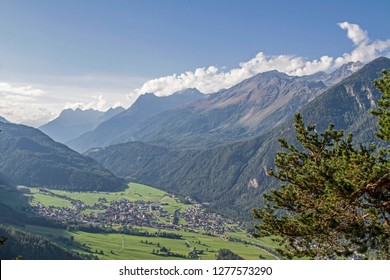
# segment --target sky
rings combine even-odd
[[[117,106],[129,107],[141,93],[152,92],[161,96],[168,95],[185,88],[194,87],[205,93],[211,93],[234,85],[258,73],[276,70],[292,75],[306,75],[321,71],[329,71],[349,61],[369,62],[379,56],[390,56],[390,16],[390,0],[367,1],[357,0],[300,1],[224,0],[164,0],[114,0],[110,1],[90,0],[0,0],[0,115],[10,121],[37,127],[57,117],[64,108],[75,108],[104,110]]]

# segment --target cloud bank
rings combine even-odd
[[[260,52],[253,58],[248,61],[240,63],[238,67],[226,72],[221,68],[213,66],[199,68],[194,71],[188,71],[181,74],[175,74],[147,81],[140,87],[131,92],[128,96],[133,97],[148,92],[152,92],[159,96],[166,96],[183,89],[194,87],[204,93],[210,93],[215,92],[223,88],[228,88],[256,74],[272,70],[276,70],[291,75],[300,76],[313,74],[320,71],[328,71],[349,62],[368,62],[382,55],[388,55],[390,50],[390,39],[386,40],[380,40],[370,41],[367,31],[361,29],[359,25],[346,22],[338,23],[340,28],[347,31],[347,36],[353,43],[355,48],[350,53],[346,53],[341,56],[336,58],[325,55],[316,60],[308,60],[303,57],[291,55],[286,55],[270,56]]]
[[[127,90],[133,83],[133,88],[145,81],[138,78],[134,80],[124,76],[93,76],[88,76],[61,77],[53,76],[40,76],[34,80],[45,81],[45,84],[39,83],[28,84],[12,82],[12,83],[0,81],[0,116],[4,117],[11,122],[24,124],[38,127],[57,117],[62,110],[70,108],[73,109],[79,108],[83,110],[90,109],[105,111],[112,107],[116,107],[122,104],[129,104],[127,97]]]
[[[30,85],[24,86],[13,85],[9,83],[0,82],[0,115],[4,117],[9,121],[14,122],[29,124],[42,121],[46,118],[52,115],[51,109],[50,109],[44,104],[38,101],[46,95],[46,93],[43,89],[36,88]]]
[[[75,102],[73,103],[67,102],[64,108],[65,109],[74,109],[72,110],[79,108],[83,110],[92,109],[103,111],[107,109],[107,103],[103,95],[94,95],[93,97],[92,95],[92,100],[89,102]]]
[[[95,76],[93,75],[69,77],[44,77],[40,78],[44,83],[32,84],[10,83],[0,80],[0,115],[12,122],[36,126],[41,125],[58,116],[62,110],[68,108],[95,109],[104,111],[111,107],[121,106],[125,107],[134,102],[139,95],[148,92],[152,92],[160,96],[165,96],[184,89],[194,87],[205,93],[212,93],[224,88],[228,88],[252,76],[265,71],[276,70],[292,75],[307,75],[322,71],[329,71],[346,63],[355,61],[368,62],[382,55],[390,57],[390,39],[384,40],[371,40],[367,32],[358,25],[347,22],[342,22],[337,25],[347,32],[347,36],[353,43],[352,51],[336,57],[325,55],[315,60],[309,60],[301,56],[287,55],[270,56],[260,52],[250,60],[239,63],[238,67],[229,70],[212,66],[201,68],[179,74],[175,74],[147,81],[140,78]],[[126,88],[137,88],[128,94]]]

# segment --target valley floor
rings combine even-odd
[[[247,233],[243,224],[209,211],[203,205],[192,200],[188,197],[180,199],[174,195],[141,184],[129,183],[128,188],[121,192],[72,192],[19,186],[18,191],[24,199],[24,205],[16,207],[15,199],[3,199],[12,195],[16,196],[15,192],[5,192],[0,202],[7,204],[14,209],[31,217],[42,217],[58,225],[58,227],[27,225],[23,229],[36,234],[42,235],[58,243],[64,247],[85,254],[92,254],[101,259],[113,260],[118,259],[215,259],[219,249],[228,249],[245,259],[279,259],[274,250],[277,246],[271,239],[254,239]]]

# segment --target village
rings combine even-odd
[[[187,230],[191,231],[202,232],[213,235],[222,235],[227,232],[236,232],[244,229],[243,225],[231,219],[225,218],[204,208],[202,204],[196,203],[189,198],[185,198],[192,204],[184,212],[179,209],[170,214],[165,208],[169,204],[166,202],[151,202],[140,200],[132,201],[122,198],[116,201],[107,202],[105,198],[99,198],[98,202],[91,206],[85,204],[81,201],[64,196],[58,195],[46,189],[39,190],[47,195],[56,196],[69,201],[73,205],[70,207],[62,207],[46,206],[38,202],[35,206],[31,206],[28,211],[55,221],[67,226],[88,226],[97,228],[121,226],[132,227],[150,227],[158,229],[171,230]]]

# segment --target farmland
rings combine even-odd
[[[245,259],[277,259],[274,249],[277,245],[269,239],[255,239],[248,235],[240,223],[210,212],[200,204],[186,197],[186,204],[173,195],[141,184],[129,183],[128,188],[121,192],[74,192],[19,186],[26,200],[29,204],[28,208],[29,214],[39,215],[63,224],[66,228],[60,229],[37,226],[25,226],[28,231],[42,235],[59,242],[70,249],[83,253],[94,254],[100,259],[151,259],[214,259],[219,249],[228,249]]]

